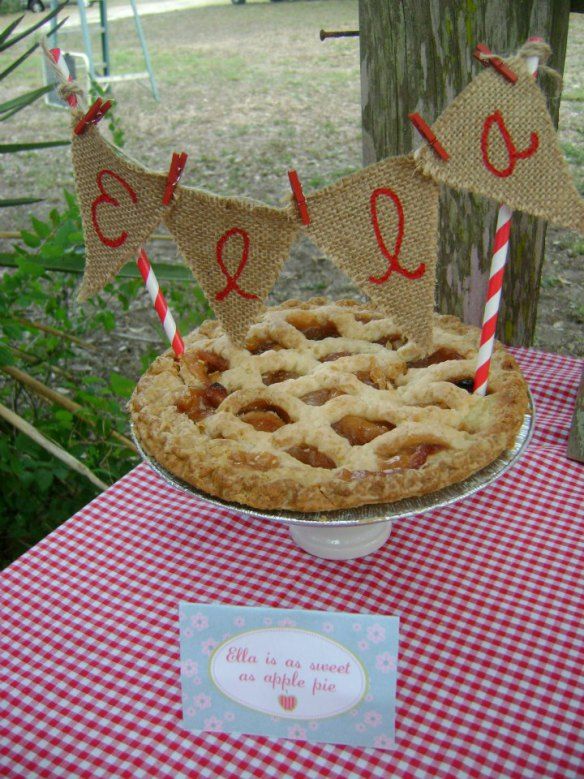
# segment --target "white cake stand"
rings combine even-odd
[[[332,560],[348,560],[366,556],[378,550],[389,539],[393,521],[455,503],[471,495],[492,483],[515,464],[529,443],[535,426],[535,411],[533,401],[530,394],[530,405],[513,447],[505,452],[487,466],[463,481],[427,495],[407,499],[389,504],[376,504],[341,510],[319,513],[307,513],[279,510],[261,510],[225,501],[200,491],[173,475],[145,452],[132,427],[132,436],[144,460],[171,485],[189,494],[242,515],[289,524],[289,531],[296,544],[308,553],[321,558]]]

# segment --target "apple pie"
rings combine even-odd
[[[244,347],[238,347],[227,338],[216,321],[207,321],[185,339],[185,353],[178,360],[170,349],[157,358],[138,383],[130,403],[134,431],[144,451],[172,474],[211,496],[255,508],[318,512],[393,501],[434,491],[467,478],[513,445],[528,406],[528,389],[514,358],[496,343],[486,397],[471,394],[480,330],[461,323],[456,317],[434,315],[432,353],[423,357],[414,343],[405,341],[390,318],[356,301],[329,302],[319,297],[307,302],[292,301],[267,309],[260,321],[251,327]]]

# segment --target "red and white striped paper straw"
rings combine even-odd
[[[485,305],[479,350],[477,360],[477,367],[475,372],[473,392],[478,395],[486,395],[492,354],[493,350],[505,267],[508,255],[511,224],[513,212],[509,207],[503,204],[499,207],[486,301]],[[539,63],[538,56],[526,57],[526,63],[532,75],[536,76]],[[532,41],[539,40],[531,37]]]
[[[137,264],[157,314],[161,322],[167,337],[177,357],[180,357],[185,351],[184,343],[161,290],[145,250],[142,248],[139,256],[137,260]]]
[[[53,48],[49,50],[49,52],[56,67],[63,77],[63,80],[72,83],[73,80],[71,76],[66,62],[63,53],[60,48]],[[66,97],[66,99],[69,105],[72,109],[78,107],[78,100],[75,94],[71,94]]]

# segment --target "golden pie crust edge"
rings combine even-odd
[[[178,411],[175,404],[185,391],[184,381],[179,376],[178,363],[170,349],[158,357],[139,381],[129,404],[135,434],[144,451],[170,473],[199,490],[222,500],[258,509],[318,512],[343,509],[369,504],[388,503],[432,492],[464,480],[493,461],[514,443],[528,407],[527,385],[513,356],[497,341],[492,356],[488,397],[480,398],[460,390],[468,396],[463,410],[456,409],[463,420],[481,420],[475,433],[454,435],[454,445],[432,455],[420,469],[352,470],[342,467],[330,469],[306,465],[268,446],[258,448],[243,440],[211,438],[204,431],[205,421],[197,423]],[[474,368],[481,330],[461,323],[456,317],[435,314],[434,332],[453,336],[460,348],[465,343],[465,364]],[[290,301],[266,311],[264,319],[275,312],[328,310],[380,316],[369,306],[352,301],[330,301],[317,297],[308,302]],[[208,348],[213,341],[222,347],[216,351],[237,350],[224,336],[217,322],[208,321],[184,339],[188,352],[195,348]],[[410,343],[395,352],[402,361],[416,359],[416,346]],[[432,409],[426,409],[429,418],[424,420],[427,429],[439,422],[440,411],[432,418]],[[392,321],[383,316],[377,323]],[[435,442],[443,440],[436,435]]]

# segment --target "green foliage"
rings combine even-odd
[[[0,52],[7,50],[29,36],[58,14],[67,3],[61,3],[39,21],[22,32],[16,33],[17,28],[23,19],[24,15],[9,23],[0,33]],[[0,122],[6,121],[19,112],[32,104],[45,94],[53,89],[51,84],[23,93],[9,100],[0,103]],[[0,153],[16,153],[29,150],[33,148],[38,149],[69,144],[68,140],[60,141],[43,141],[35,143],[16,143],[0,145]],[[40,44],[36,43],[27,49],[25,53],[15,59],[0,74],[0,82],[16,71],[36,50]],[[17,197],[6,199],[0,199],[0,207],[6,207],[36,202],[37,199]]]
[[[79,274],[48,272],[43,265],[57,256],[84,267],[84,249],[79,210],[75,198],[66,191],[64,209],[52,209],[46,221],[31,215],[30,228],[21,232],[21,242],[12,247],[12,269],[0,276],[0,402],[30,422],[42,433],[86,465],[100,480],[111,484],[138,462],[137,455],[124,445],[114,434],[128,435],[126,405],[137,376],[166,345],[149,346],[130,369],[115,357],[125,340],[122,334],[115,340],[119,322],[130,317],[145,294],[141,279],[119,280],[82,307],[74,301]],[[7,423],[0,421],[0,567],[10,562],[89,501],[98,491],[87,479],[73,471]],[[180,326],[194,326],[207,316],[209,310],[200,290],[192,283],[174,285],[165,292],[176,317],[189,313]],[[76,414],[47,401],[2,370],[7,366],[20,369],[83,407]],[[106,353],[103,345],[106,340],[111,345]],[[132,341],[132,354],[140,346]],[[152,322],[158,327],[156,316],[152,311]]]
[[[120,120],[115,111],[115,102],[106,115],[105,120],[111,133],[114,144],[119,148],[123,148],[125,141],[125,134]],[[90,90],[90,102],[94,102],[100,96],[104,101],[107,99],[114,99],[110,85],[103,87],[97,82],[92,79]]]

